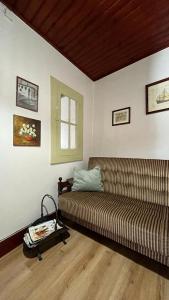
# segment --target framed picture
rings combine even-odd
[[[146,114],[149,114],[163,111],[169,109],[169,78],[165,78],[165,79],[151,83],[151,84],[146,85]]]
[[[131,123],[130,122],[130,107],[127,107],[125,108],[113,111],[112,112],[112,126],[127,124]]]
[[[22,116],[14,115],[13,118],[13,145],[16,146],[40,146],[41,130],[41,121],[24,117]]]
[[[16,81],[16,105],[23,108],[37,112],[38,110],[38,92],[39,88],[37,85],[30,82],[24,79],[17,76]]]

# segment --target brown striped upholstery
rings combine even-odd
[[[59,208],[73,220],[126,246],[150,257],[164,264],[169,266],[169,223],[168,188],[169,184],[168,175],[168,161],[152,160],[130,159],[104,158],[91,158],[89,161],[89,167],[91,168],[97,165],[101,166],[104,188],[104,192],[72,192],[63,194],[59,198]]]
[[[129,197],[149,202],[151,202],[169,206],[169,161],[163,160],[137,159],[121,158],[89,158],[89,168],[92,168],[97,165],[101,168],[104,190],[106,192],[123,195]]]

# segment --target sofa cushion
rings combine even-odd
[[[73,181],[72,191],[103,191],[103,185],[101,180],[101,176],[100,167],[95,166],[97,167],[94,168],[89,170],[79,169],[75,168],[74,170]]]
[[[106,232],[112,232],[115,240],[118,241],[119,236],[143,247],[146,247],[153,251],[163,255],[169,255],[168,235],[169,229],[169,208],[165,206],[155,204],[150,202],[146,202],[120,195],[100,192],[68,192],[70,193],[65,193],[59,197],[59,208],[70,215],[75,216],[80,220],[84,220],[88,223],[93,224],[93,227],[101,227],[103,235],[107,236]]]

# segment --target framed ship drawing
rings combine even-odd
[[[165,79],[151,83],[151,84],[146,85],[146,114],[148,114],[169,110],[169,78],[165,78]]]

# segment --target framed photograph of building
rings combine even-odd
[[[16,146],[40,146],[41,132],[41,121],[24,117],[22,116],[14,115],[13,118],[13,145]]]
[[[147,85],[146,86],[146,114],[148,114],[169,110],[169,78],[165,78],[165,79],[160,80]]]
[[[17,76],[16,81],[16,105],[23,108],[37,112],[38,110],[38,96],[39,88],[37,85],[30,82],[22,78]]]
[[[130,122],[130,107],[127,107],[125,108],[113,111],[112,112],[112,126],[127,124],[131,123]]]

